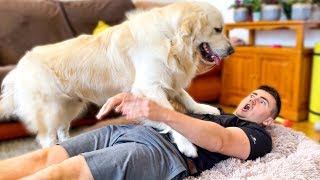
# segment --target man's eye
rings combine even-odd
[[[249,97],[252,98],[255,96],[251,94]]]
[[[214,28],[214,29],[217,33],[221,33],[223,29],[224,28]]]
[[[266,105],[266,102],[262,100],[259,102],[264,105]]]

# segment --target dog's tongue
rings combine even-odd
[[[221,62],[221,58],[217,56],[212,56],[212,58],[214,61],[216,65],[220,66]]]

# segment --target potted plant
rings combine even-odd
[[[292,19],[291,18],[292,4],[294,4],[295,0],[282,0],[281,2],[283,10],[284,13],[287,19],[288,20]]]
[[[311,20],[314,20],[319,21],[320,19],[320,0],[313,0],[312,3],[312,9]]]
[[[262,0],[262,17],[261,19],[266,21],[270,21],[279,20],[281,15],[281,8],[279,0]]]
[[[259,21],[261,17],[261,6],[262,0],[251,0],[251,6],[250,6],[252,10],[253,18],[254,21]]]
[[[234,3],[235,4],[233,4],[228,8],[233,8],[234,10],[233,17],[235,22],[242,22],[247,21],[249,16],[249,12],[246,2],[245,2],[242,0],[235,0]]]
[[[294,20],[306,20],[310,19],[311,15],[311,11],[312,5],[311,6],[312,0],[295,0],[292,5],[291,15],[291,19]]]

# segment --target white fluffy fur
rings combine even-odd
[[[100,106],[104,104],[109,97],[124,91],[131,91],[138,95],[144,95],[167,107],[172,108],[168,100],[172,98],[183,104],[189,112],[218,114],[219,112],[216,108],[196,103],[183,89],[187,87],[196,73],[200,73],[212,68],[215,63],[206,63],[202,60],[198,46],[203,42],[209,43],[212,50],[221,57],[227,56],[230,43],[222,33],[218,33],[213,29],[223,27],[223,19],[217,9],[206,3],[177,3],[165,7],[131,15],[128,20],[117,26],[112,27],[97,36],[84,35],[55,44],[35,47],[22,58],[15,69],[7,75],[4,81],[0,105],[1,117],[16,115],[24,122],[29,130],[38,133],[37,137],[42,147],[50,146],[56,143],[56,135],[61,142],[69,137],[68,131],[71,120],[75,119],[85,108],[88,103],[94,103]],[[188,156],[197,157],[197,150],[188,140],[165,124],[145,120],[146,125],[150,125],[172,133],[173,139],[177,143],[179,150]]]

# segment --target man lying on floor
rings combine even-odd
[[[197,175],[203,171],[211,168],[217,163],[230,157],[234,157],[245,160],[253,160],[270,152],[272,148],[272,139],[264,127],[271,125],[279,113],[281,106],[280,97],[276,90],[268,86],[261,86],[243,99],[233,114],[228,114],[216,116],[210,115],[198,115],[194,114],[189,116],[166,108],[159,105],[151,100],[144,97],[136,97],[129,93],[121,93],[109,99],[97,115],[100,120],[113,109],[123,114],[127,119],[144,118],[165,123],[186,137],[198,147],[198,158],[187,158],[180,153],[174,143],[170,143],[170,137],[165,134],[161,134],[154,128],[141,125],[116,125],[106,126],[77,136],[52,147],[40,150],[24,155],[6,160],[0,161],[0,179],[15,179],[24,177],[28,179],[133,179],[182,179],[190,175]]]

